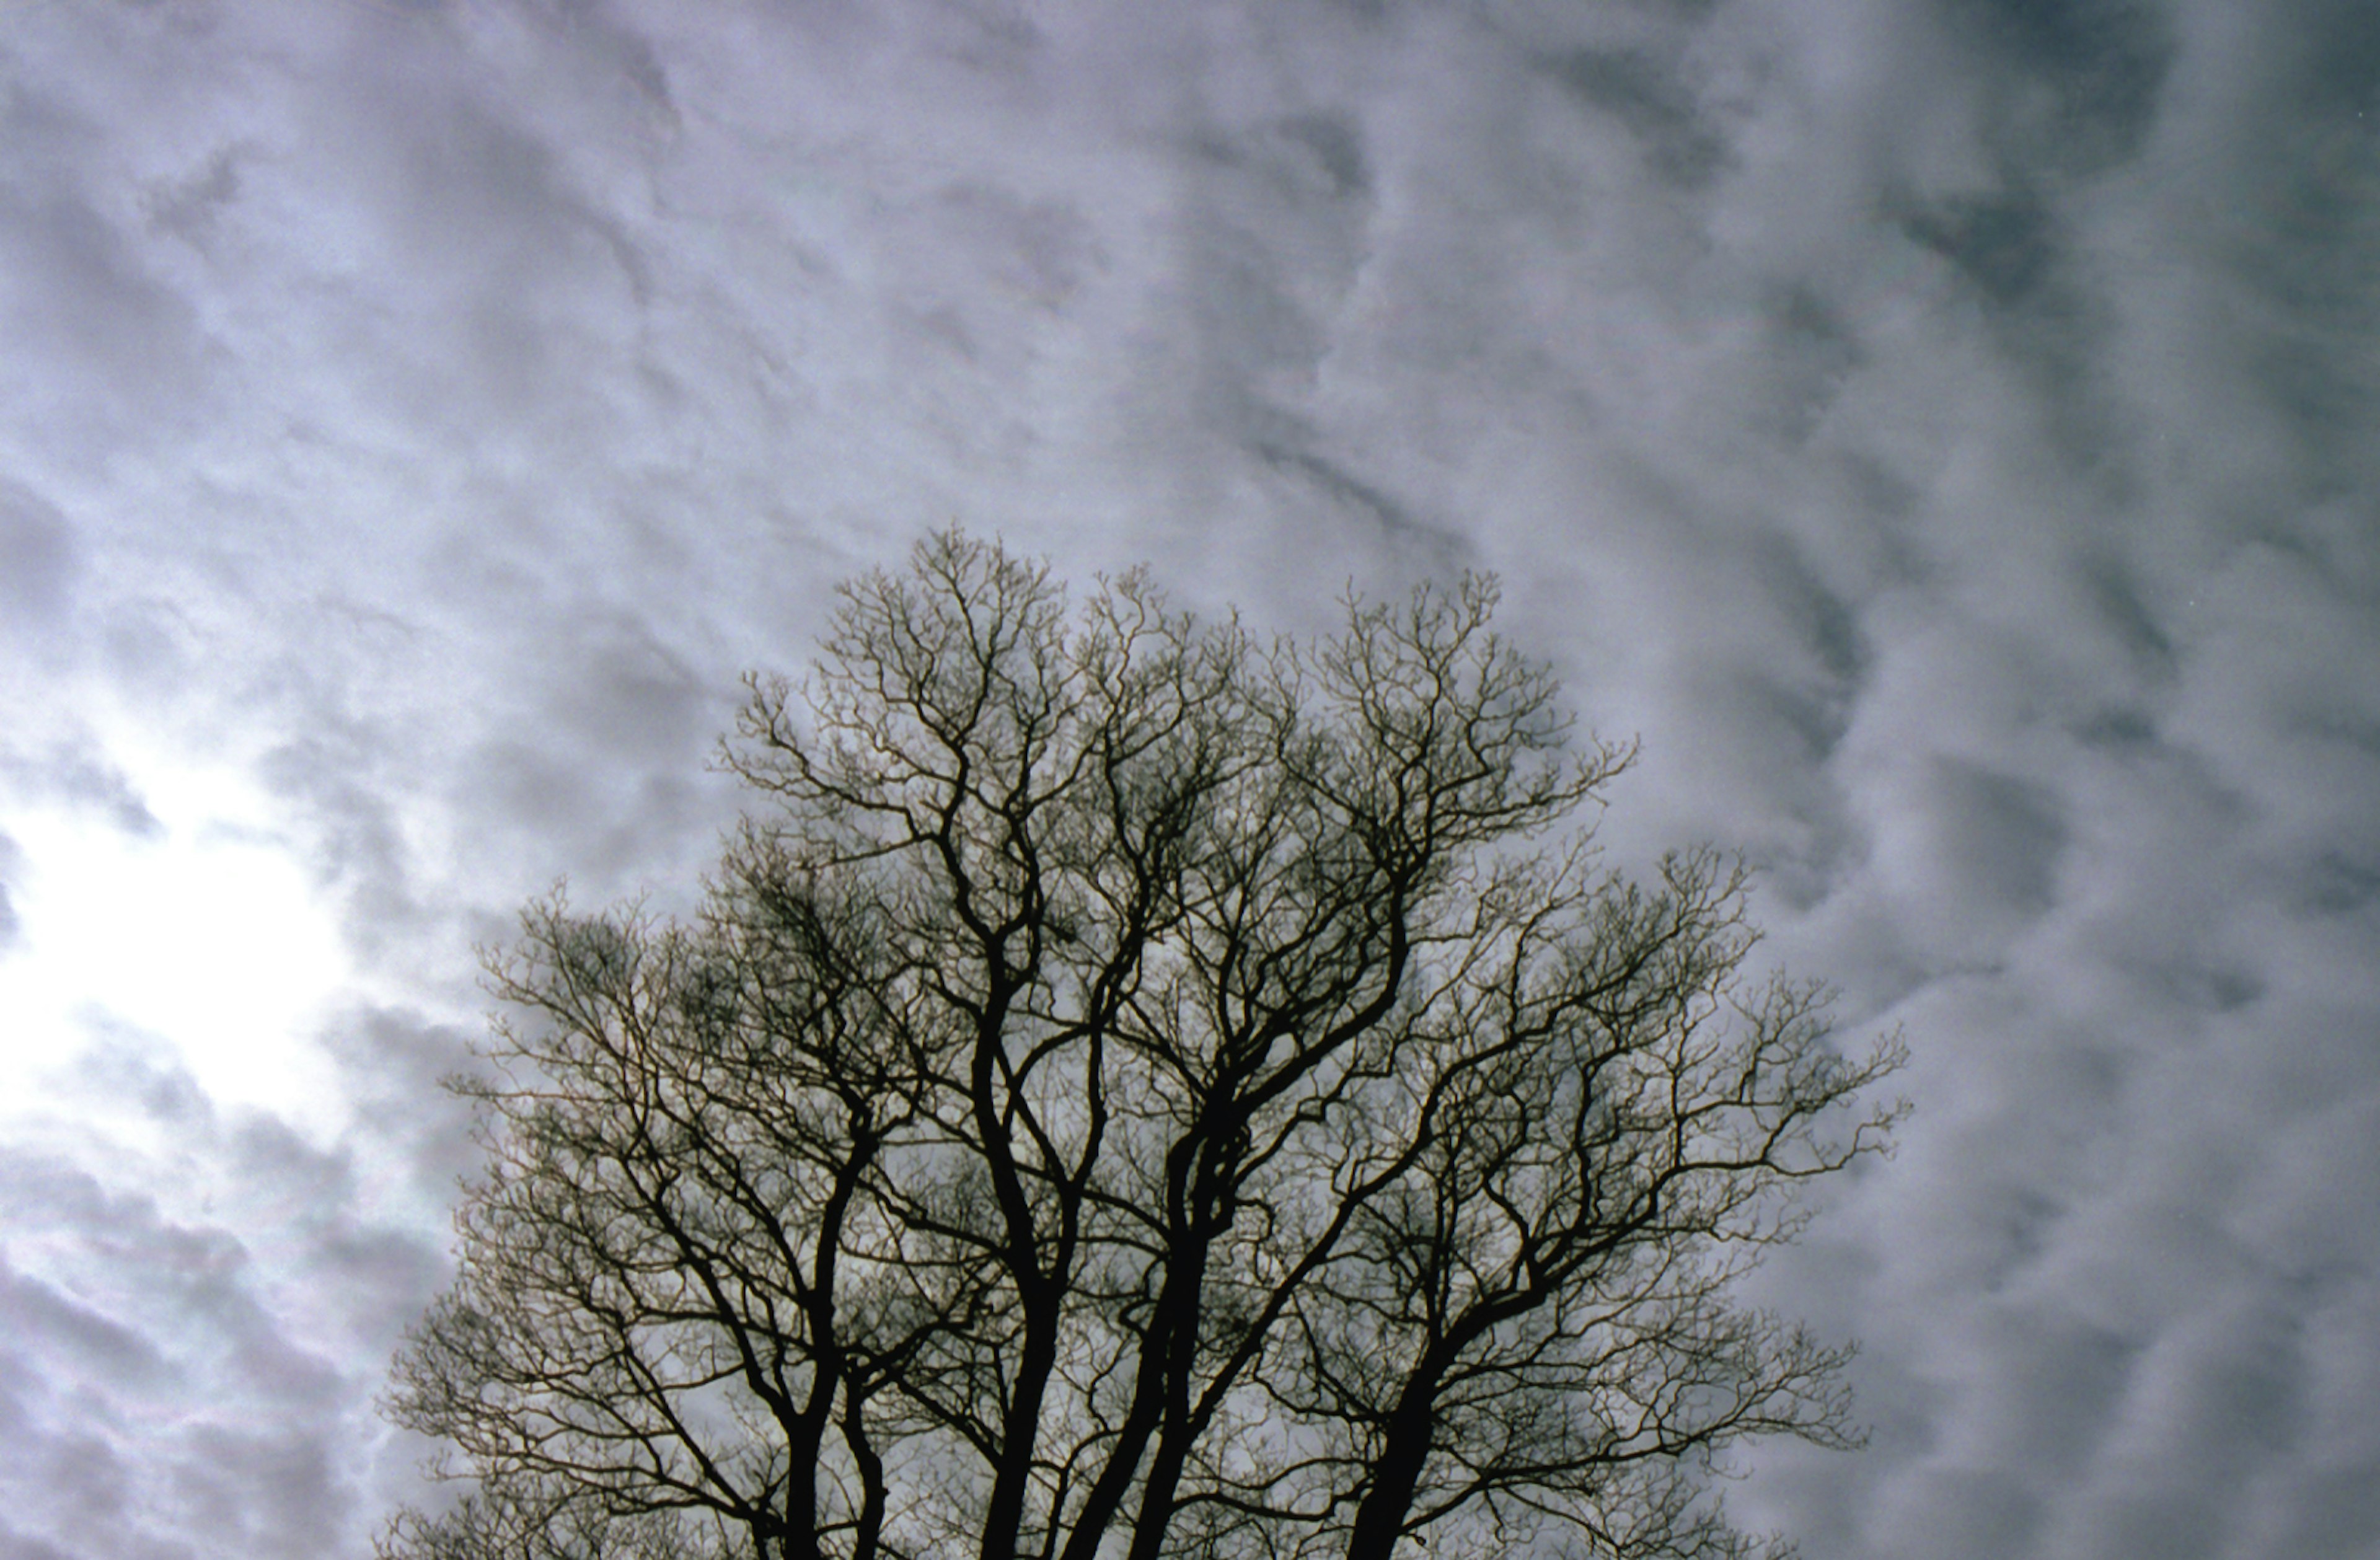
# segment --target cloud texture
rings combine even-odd
[[[953,518],[1080,573],[1149,560],[1187,602],[1287,629],[1326,621],[1337,595],[1475,567],[1503,573],[1510,628],[1554,660],[1590,725],[1645,743],[1606,835],[1621,859],[1703,836],[1750,851],[1780,961],[1838,981],[1854,1030],[1901,1026],[1915,1056],[1902,1152],[1841,1192],[1762,1297],[1863,1340],[1864,1455],[1762,1450],[1731,1496],[1741,1514],[1840,1557],[2364,1556],[2380,1536],[2380,26],[2353,0],[1687,0],[1099,5],[584,0],[15,5],[0,30],[0,1002],[30,1004],[80,851],[160,871],[176,850],[284,863],[340,941],[288,1055],[324,1080],[302,1111],[95,979],[82,997],[0,1014],[27,1094],[0,1122],[0,1552],[15,1557],[358,1555],[419,1457],[371,1413],[388,1348],[441,1277],[444,1204],[468,1146],[436,1082],[477,1022],[471,945],[563,873],[582,899],[684,896],[736,799],[703,763],[746,665],[797,666],[834,581]]]

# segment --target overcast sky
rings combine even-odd
[[[2366,0],[1304,0],[1060,5],[1024,0],[6,0],[0,32],[0,1545],[5,1560],[356,1560],[419,1463],[372,1410],[391,1347],[441,1281],[465,1122],[436,1083],[484,1023],[472,948],[563,875],[578,901],[682,903],[737,799],[704,763],[747,666],[798,667],[833,582],[953,518],[1078,575],[1148,560],[1184,603],[1288,630],[1326,623],[1340,591],[1495,569],[1509,628],[1557,665],[1588,725],[1645,747],[1607,822],[1617,856],[1710,837],[1753,855],[1777,958],[1839,984],[1852,1038],[1900,1026],[1913,1054],[1902,1151],[1840,1191],[1758,1298],[1861,1340],[1864,1454],[1758,1449],[1732,1504],[1828,1560],[2317,1560],[2380,1554],[2380,17]]]

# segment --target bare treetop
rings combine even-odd
[[[1076,605],[1043,567],[953,531],[920,543],[905,570],[855,580],[806,680],[757,676],[726,761],[757,798],[691,926],[534,905],[494,983],[523,1018],[499,1028],[478,1097],[489,1162],[458,1216],[460,1274],[402,1359],[391,1413],[453,1445],[474,1493],[445,1514],[402,1517],[383,1544],[388,1557],[748,1555],[759,1560],[1345,1554],[1506,1550],[1531,1538],[1624,1556],[1752,1554],[1704,1488],[1709,1456],[1746,1434],[1852,1442],[1840,1350],[1730,1303],[1730,1283],[1761,1249],[1797,1231],[1790,1188],[1879,1147],[1891,1112],[1853,1101],[1898,1055],[1840,1056],[1815,987],[1747,981],[1743,874],[1710,849],[1682,851],[1642,884],[1600,869],[1585,822],[1629,751],[1573,739],[1550,676],[1492,632],[1489,582],[1350,607],[1338,636],[1269,645],[1172,611],[1142,574],[1100,582]]]

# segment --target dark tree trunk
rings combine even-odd
[[[1055,1308],[1035,1307],[1027,1316],[1024,1347],[1019,1357],[1014,1393],[1002,1422],[1002,1455],[985,1510],[978,1560],[1016,1560],[1046,1388],[1055,1363]]]
[[[1406,1385],[1390,1418],[1380,1457],[1375,1466],[1370,1485],[1358,1507],[1345,1554],[1347,1560],[1390,1560],[1402,1531],[1432,1446],[1437,1373],[1417,1371]]]

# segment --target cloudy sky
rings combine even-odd
[[[833,581],[955,518],[1078,574],[1148,560],[1185,603],[1310,628],[1343,590],[1498,570],[1512,630],[1556,664],[1590,725],[1645,745],[1608,818],[1616,855],[1712,837],[1755,857],[1777,958],[1838,983],[1852,1034],[1902,1029],[1916,1109],[1898,1157],[1843,1188],[1759,1298],[1860,1339],[1866,1453],[1756,1452],[1732,1504],[1829,1560],[2372,1556],[2380,1542],[2380,23],[2366,0],[1280,0],[1154,5],[929,0],[6,0],[0,32],[0,1546],[6,1560],[355,1560],[422,1455],[373,1412],[390,1347],[441,1280],[464,1121],[436,1084],[484,1022],[472,948],[563,875],[579,900],[680,903],[737,799],[704,763],[747,665],[798,666]]]

